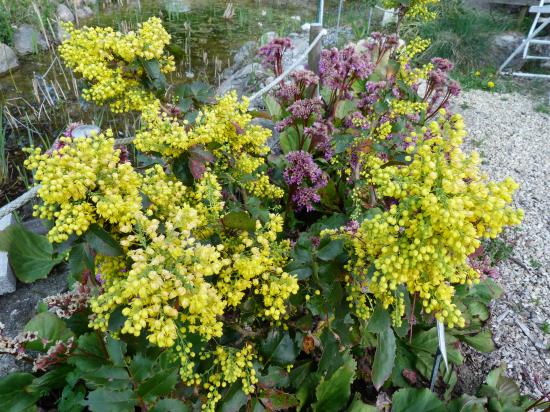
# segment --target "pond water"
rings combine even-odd
[[[177,76],[183,79],[204,80],[213,84],[219,82],[219,75],[231,62],[231,57],[240,46],[249,40],[258,40],[266,31],[274,31],[282,35],[297,30],[304,22],[313,20],[316,15],[316,1],[304,2],[274,0],[270,1],[250,0],[233,0],[233,18],[223,18],[228,2],[223,0],[118,0],[123,4],[102,5],[98,3],[95,16],[80,22],[81,25],[111,26],[122,31],[135,28],[137,24],[152,16],[161,17],[167,30],[172,36],[173,53],[179,57]],[[58,77],[61,85],[65,83],[61,66],[56,62],[52,65],[55,57],[54,53],[42,53],[20,59],[19,69],[0,78],[0,95],[5,99],[20,97],[30,100],[33,96],[33,82],[34,74],[43,74],[52,66],[48,73],[50,77]]]
[[[135,29],[137,24],[153,16],[161,17],[167,30],[172,36],[173,53],[177,61],[177,71],[170,80],[174,83],[202,80],[214,85],[218,83],[221,72],[232,63],[232,56],[246,41],[259,39],[267,31],[274,31],[282,35],[298,30],[301,25],[316,18],[316,0],[302,2],[293,0],[233,0],[232,5],[232,18],[224,18],[228,2],[224,0],[115,0],[98,2],[95,16],[80,22],[80,26],[110,26],[122,31]],[[113,118],[104,109],[96,108],[76,99],[79,95],[77,82],[59,60],[55,51],[49,51],[21,58],[19,69],[0,77],[0,107],[4,112],[4,133],[0,130],[0,141],[3,145],[3,155],[0,159],[0,206],[24,192],[31,181],[31,177],[21,164],[26,156],[21,148],[33,145],[48,147],[70,122],[79,121],[110,127],[117,133],[127,135],[136,123],[136,119],[130,115],[122,120]],[[44,80],[39,79],[45,74]]]

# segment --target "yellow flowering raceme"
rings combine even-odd
[[[170,36],[163,27],[160,19],[154,17],[140,25],[137,31],[131,31],[125,34],[115,31],[111,28],[87,27],[80,29],[75,29],[69,22],[64,26],[68,33],[68,37],[59,48],[60,54],[68,66],[75,72],[88,81],[89,87],[84,90],[83,97],[100,105],[108,103],[114,112],[124,112],[134,110],[141,110],[154,103],[155,99],[154,95],[143,87],[142,83],[148,76],[143,66],[137,63],[149,64],[155,66],[157,61],[160,73],[168,73],[175,70],[174,58],[165,53],[165,47],[169,44]]]
[[[434,19],[438,15],[430,9],[430,6],[439,3],[439,0],[412,0],[408,1],[396,0],[384,0],[383,4],[385,8],[398,8],[402,6],[405,7],[407,17],[417,17],[428,20]]]
[[[115,149],[111,130],[104,134],[94,135],[88,138],[60,137],[57,148],[43,154],[40,148],[29,149],[30,155],[24,165],[29,169],[34,170],[34,180],[41,183],[38,193],[43,202],[35,208],[35,215],[44,219],[52,220],[54,224],[48,235],[50,241],[58,243],[65,241],[72,234],[81,235],[86,232],[90,225],[94,223],[113,225],[119,233],[129,233],[135,221],[135,216],[141,209],[141,197],[139,193],[141,178],[134,170],[130,163],[121,162],[119,149]]]
[[[418,294],[425,312],[432,313],[451,327],[464,325],[464,319],[453,301],[454,285],[477,282],[479,274],[467,264],[467,257],[479,247],[482,238],[495,238],[505,226],[519,224],[524,213],[509,206],[517,184],[510,179],[497,183],[489,181],[479,170],[479,155],[468,156],[459,148],[465,134],[461,117],[455,114],[449,121],[444,117],[423,129],[420,135],[413,134],[408,152],[414,155],[409,165],[387,166],[376,156],[365,156],[362,175],[366,183],[371,185],[377,198],[386,200],[392,205],[372,218],[363,221],[356,235],[349,236],[355,258],[348,266],[351,273],[350,282],[355,289],[367,290],[387,307],[392,305],[395,311],[394,320],[399,324],[404,307],[399,288],[403,284],[410,294]]]

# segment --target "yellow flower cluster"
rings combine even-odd
[[[220,346],[217,347],[213,354],[214,357],[213,366],[217,371],[209,376],[207,383],[204,383],[203,387],[208,390],[207,398],[207,402],[202,405],[202,409],[209,412],[215,412],[217,403],[222,399],[218,389],[224,388],[241,379],[243,392],[248,395],[254,392],[255,388],[254,386],[258,381],[253,363],[255,356],[252,345],[246,344],[241,350]]]
[[[54,224],[48,235],[50,241],[58,243],[65,241],[72,234],[83,235],[91,224],[111,225],[120,233],[129,233],[135,221],[135,216],[141,209],[141,197],[139,193],[140,175],[135,172],[131,163],[120,163],[120,149],[115,149],[112,133],[109,129],[105,134],[94,135],[88,138],[79,138],[61,137],[58,143],[59,148],[43,153],[40,148],[29,149],[30,155],[24,164],[27,168],[35,171],[34,181],[42,183],[38,193],[43,202],[35,207],[35,215],[44,219],[52,220]]]
[[[196,182],[194,187],[187,187],[172,175],[168,175],[160,165],[156,165],[146,171],[141,188],[142,193],[146,196],[147,202],[146,215],[164,221],[169,220],[178,230],[192,230],[197,238],[204,238],[210,232],[209,225],[217,224],[224,206],[221,191],[221,187],[212,173],[206,173],[200,180]]]
[[[385,8],[398,8],[402,6],[405,7],[406,12],[406,16],[411,17],[418,17],[422,19],[429,20],[433,19],[437,17],[437,14],[433,11],[429,7],[439,2],[439,0],[412,0],[408,1],[398,0],[384,0],[383,4]]]
[[[152,93],[144,89],[142,83],[147,77],[147,72],[143,66],[135,63],[152,64],[152,60],[158,62],[160,72],[167,73],[175,71],[175,65],[173,57],[166,54],[164,49],[170,40],[170,35],[165,31],[159,18],[153,17],[141,25],[137,31],[132,31],[125,34],[115,31],[111,28],[100,28],[96,27],[80,29],[75,29],[69,22],[64,26],[69,36],[59,48],[61,56],[69,67],[76,73],[80,75],[90,83],[90,87],[84,90],[83,97],[100,105],[108,103],[114,112],[124,112],[134,110],[142,110],[153,103],[155,99]]]
[[[351,282],[365,288],[387,307],[393,305],[396,312],[404,310],[398,294],[398,287],[403,284],[411,294],[418,294],[426,313],[432,313],[451,327],[464,325],[464,319],[453,302],[454,285],[477,282],[479,274],[467,264],[467,257],[478,248],[482,237],[496,237],[505,226],[519,224],[524,212],[508,206],[518,185],[509,178],[500,183],[490,182],[479,170],[479,158],[476,153],[469,156],[461,151],[460,146],[465,135],[462,118],[457,115],[446,121],[444,111],[439,121],[433,122],[419,134],[413,133],[407,139],[411,145],[407,150],[415,156],[408,166],[384,166],[384,162],[375,156],[365,156],[362,175],[366,183],[372,185],[377,198],[391,200],[392,206],[363,223],[351,240],[355,258],[349,266],[352,276]],[[372,277],[365,276],[372,264],[375,264]],[[398,321],[403,313],[396,313],[393,319]]]
[[[132,263],[125,277],[104,272],[105,278],[104,293],[93,299],[90,306],[96,316],[92,322],[92,327],[103,330],[107,327],[110,315],[117,306],[124,305],[123,314],[127,318],[121,332],[138,336],[144,329],[147,333],[149,341],[161,347],[170,347],[174,345],[179,333],[196,333],[203,336],[205,340],[222,335],[222,324],[218,317],[223,315],[226,304],[223,299],[207,278],[217,274],[228,262],[220,257],[223,246],[204,245],[197,242],[188,230],[177,231],[171,222],[165,222],[163,231],[159,230],[160,221],[138,217],[138,234],[127,236],[123,243],[126,247],[139,246],[128,251],[127,256]],[[192,217],[197,213],[189,213],[180,217],[186,220],[189,227],[196,226],[197,220]]]
[[[431,42],[430,40],[419,38],[421,37],[416,37],[407,44],[399,48],[397,53],[398,55],[397,59],[399,63],[400,68],[398,77],[410,86],[417,83],[421,80],[427,79],[427,73],[433,69],[433,65],[429,63],[419,67],[410,64],[413,58],[427,49]]]
[[[272,214],[268,223],[262,226],[260,222],[256,222],[256,230],[253,236],[244,231],[237,237],[224,239],[224,253],[231,258],[232,263],[221,271],[217,286],[220,291],[228,300],[228,305],[235,307],[240,304],[248,290],[253,290],[255,294],[263,296],[263,308],[260,315],[277,321],[285,315],[287,299],[293,294],[298,293],[298,282],[296,277],[284,272],[282,268],[287,264],[290,245],[288,241],[278,242],[277,235],[283,231],[283,220],[281,216]]]

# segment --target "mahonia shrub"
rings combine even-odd
[[[479,168],[479,155],[464,153],[460,147],[466,134],[461,116],[448,112],[450,100],[460,92],[460,86],[448,77],[453,64],[441,58],[419,68],[413,58],[430,44],[420,38],[405,44],[395,35],[372,34],[370,38],[342,48],[322,51],[319,75],[307,70],[296,71],[265,98],[278,138],[269,142],[272,132],[253,120],[248,100],[233,93],[210,100],[196,95],[191,104],[188,87],[167,88],[165,75],[174,70],[174,60],[165,52],[170,37],[154,17],[134,32],[121,33],[108,29],[66,27],[71,35],[60,48],[66,64],[85,81],[84,99],[117,113],[134,112],[142,117],[132,143],[142,160],[114,139],[111,129],[77,138],[68,131],[49,151],[31,148],[25,165],[33,171],[41,201],[34,214],[51,222],[47,238],[52,261],[47,270],[64,258],[69,262],[71,291],[47,299],[38,314],[15,339],[0,336],[0,349],[32,361],[39,376],[22,373],[0,380],[0,396],[13,408],[19,401],[8,389],[16,386],[29,407],[45,395],[63,391],[55,400],[60,411],[155,410],[361,410],[399,388],[422,385],[429,380],[439,334],[433,320],[448,326],[446,354],[452,365],[461,363],[459,341],[485,350],[493,343],[480,328],[489,315],[485,306],[500,293],[496,284],[485,276],[478,259],[483,238],[496,238],[504,227],[521,223],[522,212],[510,206],[517,185],[510,179],[493,183]],[[289,39],[275,39],[259,51],[265,67],[282,72],[284,51],[293,46]],[[399,2],[403,16],[429,17],[429,1]],[[448,400],[457,374],[449,369],[438,386]]]

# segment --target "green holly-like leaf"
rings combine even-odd
[[[347,410],[347,412],[380,412],[379,409],[374,406],[366,404],[362,401],[358,395],[357,393],[355,398]]]
[[[125,368],[108,365],[104,365],[97,369],[83,374],[82,377],[85,380],[87,385],[92,388],[107,387],[112,390],[121,390],[128,389],[131,385],[129,376]]]
[[[432,392],[427,389],[406,388],[398,391],[392,396],[392,412],[416,412],[420,411],[425,412],[446,412],[446,409],[442,401]]]
[[[61,261],[62,257],[55,257],[53,247],[46,237],[34,233],[28,230],[20,224],[10,226],[6,229],[0,232],[0,250],[4,251],[8,253],[9,261],[17,278],[22,282],[26,283],[30,283],[47,277],[53,267]]]
[[[328,238],[324,238],[321,242],[317,251],[317,257],[324,261],[329,261],[333,260],[337,257],[342,253],[344,249],[344,245],[343,240],[339,239],[337,240],[333,240]]]
[[[271,365],[268,369],[267,374],[259,377],[259,383],[263,386],[269,388],[280,388],[288,386],[289,382],[289,375],[287,371],[281,367]]]
[[[313,412],[337,411],[344,407],[348,402],[351,391],[351,385],[355,376],[356,364],[355,360],[350,357],[343,366],[340,367],[329,379],[323,380],[320,382],[316,389],[316,402],[312,405]]]
[[[89,333],[79,336],[77,342],[77,346],[68,360],[69,363],[74,365],[83,372],[87,372],[96,370],[108,362],[102,349],[102,344],[99,337],[94,333]]]
[[[503,405],[512,405],[517,402],[520,397],[520,391],[518,385],[511,379],[505,376],[504,373],[506,369],[504,364],[502,366],[492,371],[487,375],[486,384],[481,387],[479,391],[479,396],[486,396],[489,398],[493,398]]]
[[[386,330],[390,327],[391,323],[391,319],[390,315],[386,309],[379,303],[375,308],[367,326],[367,331],[375,333],[380,333]]]
[[[391,375],[394,366],[396,353],[396,342],[394,333],[392,329],[388,327],[386,330],[378,334],[377,346],[372,369],[372,380],[376,389],[379,390],[386,381]]]
[[[70,386],[66,386],[63,390],[58,406],[59,411],[68,412],[79,412],[85,408],[82,404],[85,398],[86,394],[86,390],[83,385],[79,385],[75,388]]]
[[[176,368],[172,369],[162,370],[155,374],[149,379],[145,381],[139,386],[137,391],[140,396],[147,401],[150,401],[160,396],[169,394],[174,388],[178,380],[178,372]]]
[[[284,392],[280,390],[270,389],[261,390],[260,397],[263,405],[270,411],[279,411],[286,410],[297,407],[299,404],[299,402],[295,395]]]
[[[490,331],[485,330],[473,336],[465,335],[462,336],[462,340],[475,349],[481,352],[488,353],[494,351],[495,347],[494,343],[492,339],[492,335]]]
[[[105,388],[100,388],[89,393],[87,399],[82,404],[90,409],[91,412],[133,412],[137,401],[136,395],[133,390],[116,391]]]
[[[117,241],[106,231],[98,225],[94,225],[96,224],[90,226],[85,236],[86,241],[91,245],[94,250],[101,254],[108,256],[119,256],[123,254],[123,250],[118,241]]]
[[[59,341],[65,341],[73,335],[73,334],[63,321],[58,317],[52,313],[48,312],[42,312],[33,317],[25,326],[26,331],[38,332],[38,339],[25,345],[28,349],[40,351],[44,350]],[[41,340],[47,340],[48,344],[43,344]]]
[[[176,399],[164,399],[157,402],[154,407],[149,410],[151,412],[190,412],[192,409],[181,401]]]
[[[132,359],[130,363],[129,368],[130,372],[134,378],[139,382],[143,381],[149,377],[150,377],[153,371],[153,367],[154,361],[141,353],[137,353]]]
[[[111,335],[107,335],[106,342],[106,348],[110,359],[113,364],[117,366],[125,366],[124,356],[126,352],[126,343],[120,340],[115,339]]]
[[[238,412],[248,401],[248,396],[242,391],[242,387],[240,383],[235,383],[226,391],[223,397],[220,401],[219,406],[219,412]]]
[[[251,218],[247,212],[241,211],[235,211],[227,214],[222,218],[222,222],[225,227],[232,229],[252,231],[254,230],[256,226],[255,221]]]
[[[260,345],[260,351],[266,360],[266,362],[272,362],[281,366],[285,366],[294,362],[299,353],[299,349],[294,341],[289,336],[288,332],[282,332],[278,330],[271,330],[265,340],[264,339]]]
[[[33,375],[26,373],[12,373],[0,379],[0,404],[3,411],[16,412],[22,412],[27,410],[30,408],[40,399],[41,395],[39,391],[33,390],[31,386],[34,379]]]

